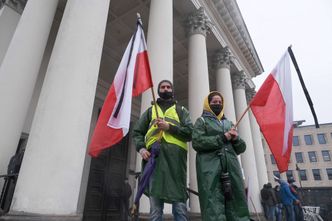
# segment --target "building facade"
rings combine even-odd
[[[130,37],[135,29],[136,13],[140,13],[145,27],[153,81],[156,86],[160,80],[167,79],[173,81],[177,100],[189,109],[193,122],[199,117],[202,111],[204,97],[212,90],[219,90],[225,97],[225,115],[234,122],[241,116],[256,88],[252,79],[264,71],[237,4],[235,0],[136,0],[100,0],[96,1],[82,0],[1,0],[0,5],[0,100],[1,106],[0,115],[0,132],[3,136],[0,140],[0,174],[8,174],[8,164],[18,159],[20,167],[18,175],[9,186],[15,187],[1,206],[8,212],[0,220],[26,220],[27,217],[34,220],[119,220],[122,188],[124,181],[127,177],[135,192],[136,178],[130,174],[140,170],[141,157],[137,155],[130,134],[118,144],[102,153],[100,157],[91,159],[87,154],[87,147],[99,113],[108,90]],[[251,212],[262,212],[259,197],[259,189],[268,181],[260,132],[253,115],[249,113],[243,119],[238,128],[240,134],[247,144],[247,151],[239,157],[243,170],[243,176],[246,181],[249,177],[252,188],[252,202],[249,206]],[[135,123],[141,113],[149,107],[151,100],[150,91],[133,100],[131,123]],[[197,190],[195,163],[195,151],[189,147],[188,156],[188,184],[190,189]],[[189,213],[200,214],[198,197],[190,193],[188,204]],[[140,203],[140,211],[148,214],[149,204],[147,198],[143,197]],[[8,184],[8,178],[0,180],[1,189]],[[165,214],[172,213],[169,205],[165,207]]]
[[[331,158],[332,146],[332,123],[321,124],[319,129],[314,125],[300,126],[304,121],[297,121],[294,125],[293,143],[291,157],[289,164],[289,168],[286,174],[286,178],[293,177],[297,186],[301,187],[303,194],[304,205],[321,207],[321,214],[324,220],[332,220],[325,218],[332,217],[331,213],[328,212],[332,210],[332,162]],[[264,142],[265,157],[267,168],[269,181],[274,185],[278,184],[274,180],[273,176],[280,177],[274,158],[267,146],[266,142]]]

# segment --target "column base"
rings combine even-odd
[[[83,219],[82,215],[67,215],[69,216],[63,215],[45,215],[41,214],[21,213],[17,214],[15,213],[9,213],[2,216],[0,216],[0,221],[82,221]]]

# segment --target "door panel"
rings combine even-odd
[[[111,148],[103,151],[98,158],[92,158],[91,163],[85,204],[83,221],[108,221],[113,220],[120,221],[120,200],[121,189],[126,178],[128,147],[128,136],[126,136],[119,144],[115,145]]]

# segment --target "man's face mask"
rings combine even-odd
[[[210,104],[210,105],[211,110],[216,114],[214,115],[219,115],[222,109],[222,105],[220,104]]]
[[[167,99],[171,99],[173,96],[173,92],[171,91],[163,91],[165,92],[160,92],[159,94],[160,98],[167,100]]]

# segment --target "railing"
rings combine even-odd
[[[304,220],[307,221],[323,221],[323,220],[319,214],[320,210],[320,207],[307,206],[303,206],[302,208],[304,216]]]

